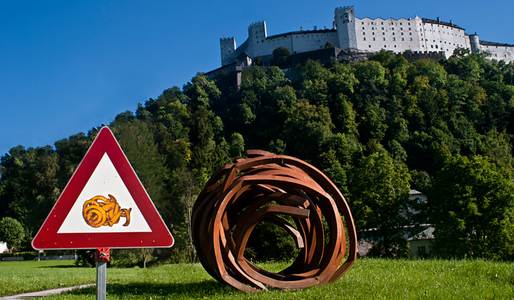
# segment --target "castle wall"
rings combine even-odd
[[[260,44],[258,49],[253,53],[256,56],[261,56],[270,55],[273,51],[275,49],[281,47],[287,48],[291,53],[293,53],[291,37],[289,36],[281,36],[283,37],[271,38],[267,39]]]
[[[293,51],[292,53],[306,52],[320,49],[325,48],[328,42],[332,47],[337,46],[337,36],[336,32],[328,32],[326,33],[318,33],[296,34],[292,34]]]
[[[269,37],[262,41],[258,41],[250,54],[251,57],[271,55],[275,49],[282,47],[287,48],[290,52],[292,54],[316,50],[324,48],[327,43],[329,43],[333,46],[337,46],[337,37],[335,31],[319,30],[321,31],[303,32],[299,32]]]
[[[388,50],[397,53],[401,53],[407,50],[416,51],[421,51],[421,40],[420,36],[421,26],[421,18],[409,19],[383,19],[379,18],[375,19],[365,18],[356,20],[357,48],[362,51],[375,52],[382,50]]]
[[[453,55],[454,49],[461,48],[470,49],[470,41],[464,30],[459,28],[431,22],[423,22],[421,35],[422,41],[422,46],[421,50],[424,51],[433,52],[444,51],[447,58]]]
[[[482,52],[484,52],[489,55],[489,58],[496,60],[502,60],[506,62],[514,62],[514,46],[507,46],[491,45],[487,45],[481,44],[480,47]]]

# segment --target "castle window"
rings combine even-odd
[[[385,32],[383,32],[383,35],[385,35]]]
[[[366,38],[364,36],[363,40],[366,41]]]
[[[413,41],[413,38],[410,38],[410,41]]]
[[[394,36],[392,40],[395,41],[396,41],[396,38]]]
[[[404,37],[403,39],[402,37],[402,41],[405,41]]]
[[[373,38],[373,42],[374,41],[377,39]]]
[[[369,45],[369,48],[371,48],[371,45]]]
[[[383,38],[383,41],[386,41],[386,38]]]

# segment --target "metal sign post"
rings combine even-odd
[[[106,300],[106,284],[107,268],[107,264],[110,259],[110,248],[100,248],[96,250],[95,256],[96,264],[96,285],[97,289],[96,300]]]

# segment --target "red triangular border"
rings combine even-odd
[[[103,127],[99,132],[58,199],[32,242],[33,249],[84,249],[107,248],[147,248],[170,247],[174,244],[174,240],[171,234],[129,162],[109,127]],[[149,225],[151,232],[109,233],[57,233],[64,220],[100,161],[105,152],[107,153],[123,182]]]

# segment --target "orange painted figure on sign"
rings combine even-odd
[[[83,204],[83,217],[85,221],[88,225],[92,227],[97,228],[101,226],[107,226],[112,227],[113,225],[118,223],[121,217],[125,217],[125,222],[122,226],[128,226],[130,223],[130,216],[131,208],[126,209],[122,209],[114,196],[109,194],[108,196],[109,198],[99,195],[95,196],[87,201]]]

